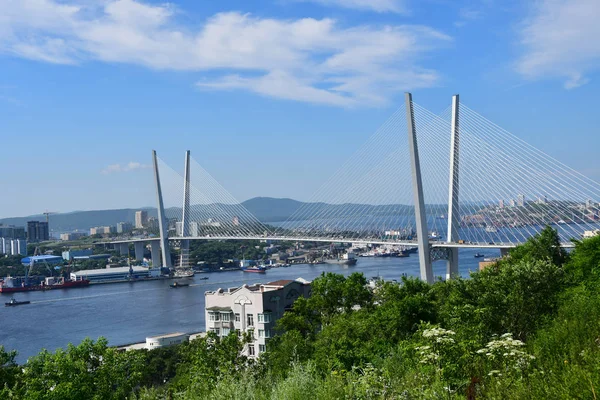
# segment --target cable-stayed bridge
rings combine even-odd
[[[160,238],[129,239],[112,243],[136,243],[136,251],[145,242],[152,242],[153,261],[171,267],[169,240],[178,241],[184,254],[191,240],[223,240],[260,239],[418,246],[422,280],[433,281],[432,262],[444,259],[447,263],[447,278],[458,273],[458,249],[462,247],[508,249],[522,243],[549,224],[556,229],[565,248],[571,246],[571,240],[581,238],[584,232],[600,229],[600,184],[582,175],[503,129],[460,102],[458,96],[453,96],[451,105],[440,114],[433,113],[413,102],[411,94],[407,93],[404,104],[348,159],[314,195],[283,222],[259,221],[186,152],[183,175],[170,167],[153,152],[153,159]],[[160,243],[162,261],[155,257]]]

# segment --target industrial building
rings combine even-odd
[[[218,336],[227,336],[233,330],[238,332],[249,333],[254,340],[244,345],[243,354],[249,357],[256,357],[265,352],[268,341],[273,335],[275,322],[282,317],[284,312],[292,307],[293,302],[299,297],[308,297],[310,293],[310,282],[299,278],[295,280],[280,280],[264,284],[246,285],[236,288],[231,288],[226,290],[220,289],[205,292],[205,310],[206,332],[213,332]]]
[[[129,267],[121,267],[85,270],[70,273],[70,278],[73,280],[87,279],[92,283],[96,283],[133,280],[157,277],[160,275],[160,269],[156,268],[155,269],[139,266],[133,266]]]
[[[62,258],[67,261],[69,261],[76,257],[89,256],[93,255],[93,251],[90,249],[83,249],[81,250],[70,250],[62,252]]]
[[[21,264],[28,266],[33,262],[33,265],[43,263],[41,264],[56,265],[61,265],[65,262],[61,256],[45,255],[40,255],[38,256],[31,256],[21,259]]]

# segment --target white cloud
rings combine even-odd
[[[454,25],[459,28],[464,26],[468,23],[479,19],[483,16],[483,12],[480,10],[476,10],[472,8],[464,7],[459,10],[459,19],[454,22]]]
[[[100,172],[103,174],[107,174],[119,172],[126,172],[135,170],[142,169],[150,168],[150,165],[142,164],[138,162],[130,161],[129,163],[121,165],[122,164],[113,164],[109,165]]]
[[[386,12],[405,13],[407,9],[405,5],[405,0],[299,0],[301,1],[319,3],[328,6],[336,6],[346,8],[362,10],[369,10],[382,13]]]
[[[152,69],[195,71],[203,73],[197,87],[213,90],[245,90],[271,97],[339,106],[373,105],[384,104],[395,92],[436,85],[438,73],[419,66],[420,58],[442,47],[452,39],[429,27],[407,25],[342,27],[333,19],[285,19],[263,18],[237,12],[217,13],[195,29],[178,22],[176,9],[171,5],[152,5],[134,0],[88,0],[84,2],[49,0],[0,0],[0,51],[39,61],[61,64],[81,64],[88,60],[141,65]],[[379,0],[368,2],[382,11],[400,2]],[[344,3],[363,4],[367,1],[355,0]]]
[[[564,87],[569,90],[585,84],[590,80],[584,75],[600,68],[600,23],[600,2],[596,0],[541,0],[537,5],[531,17],[523,22],[521,30],[521,43],[525,49],[525,53],[518,61],[516,65],[517,71],[527,78],[531,79],[552,78],[560,78],[565,80]]]

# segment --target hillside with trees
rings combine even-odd
[[[415,278],[405,278],[400,283],[380,282],[374,290],[368,289],[365,277],[357,272],[347,277],[325,273],[313,282],[311,297],[298,299],[278,323],[278,335],[269,342],[266,355],[255,361],[239,355],[245,338],[233,333],[223,339],[210,335],[173,348],[122,352],[109,347],[104,339],[89,341],[52,353],[43,351],[20,367],[14,363],[14,353],[0,350],[0,399],[303,399],[522,399],[597,398],[600,385],[600,236],[576,242],[570,254],[560,248],[556,231],[548,228],[527,243],[513,250],[507,258],[465,279],[442,281],[429,285]]]

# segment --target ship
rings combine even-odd
[[[476,253],[474,256],[474,258],[480,258],[485,257],[485,255],[480,253]]]
[[[183,283],[175,282],[170,285],[171,289],[172,288],[186,287],[189,286],[189,283]]]
[[[194,277],[195,273],[192,269],[178,269],[180,268],[176,269],[173,275],[174,278],[189,278]]]
[[[487,226],[485,229],[485,231],[491,233],[495,233],[497,232],[497,228],[493,226]]]
[[[45,281],[38,284],[28,284],[24,281],[19,284],[20,279],[16,279],[11,277],[6,277],[0,285],[0,293],[10,293],[32,291],[38,291],[60,289],[65,289],[83,287],[89,286],[90,281],[85,279],[77,280],[70,280],[62,278],[46,278]]]
[[[246,267],[243,267],[242,270],[243,272],[260,273],[266,273],[266,268],[261,266],[250,266]]]
[[[331,264],[354,265],[357,263],[357,259],[356,259],[354,254],[352,253],[345,253],[340,257],[332,259],[326,259],[322,260],[326,263]]]
[[[6,307],[15,306],[21,305],[30,304],[30,301],[17,301],[13,296],[10,301],[5,303],[5,305]]]

